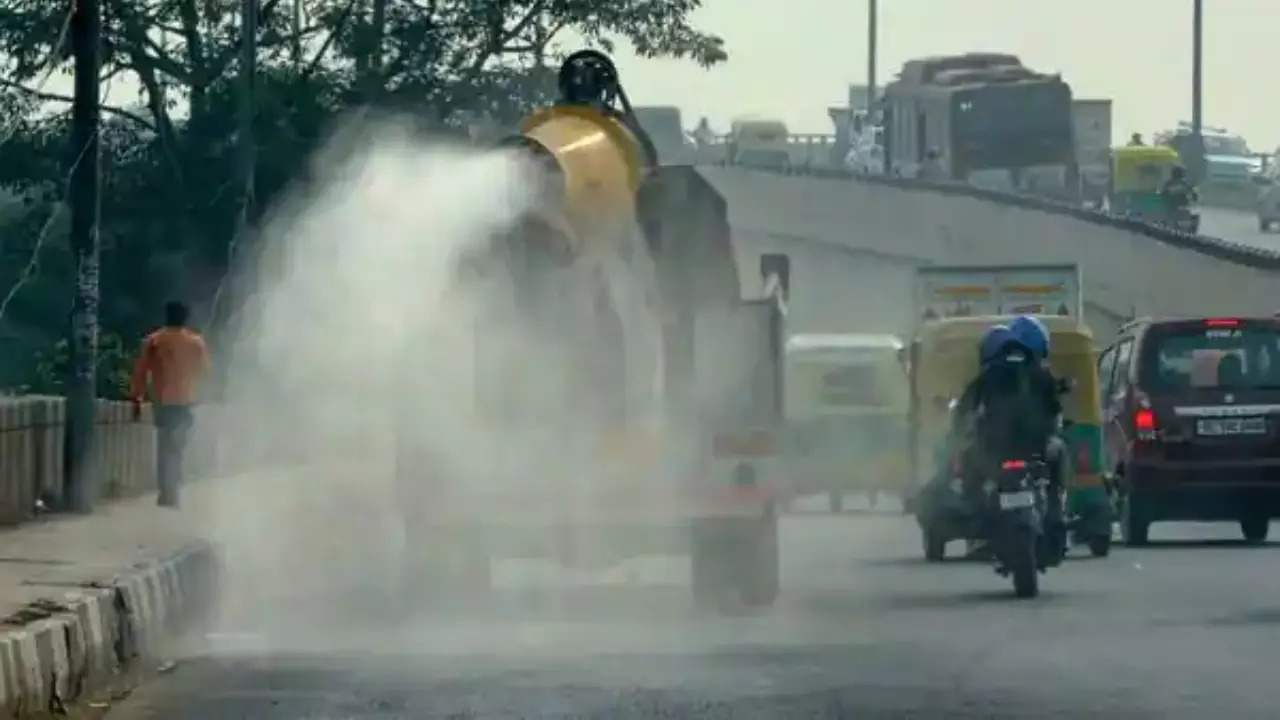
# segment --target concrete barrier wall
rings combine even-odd
[[[63,398],[39,396],[6,398],[0,405],[0,524],[14,524],[34,516],[37,499],[45,495],[59,496],[63,482],[66,408]],[[130,497],[154,489],[154,433],[148,416],[141,422],[132,422],[129,403],[98,401],[96,411],[95,440],[92,451],[93,474],[98,484],[97,496],[103,499]]]
[[[1137,315],[1270,314],[1280,309],[1280,266],[1272,253],[1225,246],[1213,239],[1182,235],[1074,210],[1055,211],[1020,198],[989,198],[982,193],[890,182],[865,182],[849,179],[780,174],[732,167],[706,167],[699,170],[726,198],[735,234],[800,238],[836,245],[872,255],[911,259],[923,263],[1015,263],[1078,262],[1083,268],[1087,298],[1096,317],[1122,318]],[[797,288],[805,280],[796,275]],[[1102,336],[1109,329],[1095,328]]]
[[[57,497],[61,494],[64,466],[66,405],[64,398],[48,396],[0,397],[0,525],[19,523],[35,516],[37,500],[42,497]],[[97,402],[95,433],[91,458],[97,498],[101,501],[132,497],[155,490],[155,433],[149,407],[145,407],[141,421],[132,421],[130,403],[101,400]],[[217,416],[217,408],[210,407],[198,410],[197,426],[188,449],[187,460],[188,472],[196,476],[216,470],[220,463],[215,433],[202,431],[214,424],[208,421]]]

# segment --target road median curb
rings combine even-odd
[[[120,677],[163,650],[163,644],[206,616],[214,601],[220,563],[214,547],[206,542],[193,542],[161,560],[144,563],[120,573],[110,582],[83,585],[54,598],[34,602],[0,623],[0,707],[8,718],[46,713],[60,714],[65,707],[115,685]]]

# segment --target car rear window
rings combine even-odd
[[[1148,338],[1142,384],[1150,391],[1168,393],[1199,389],[1228,388],[1280,388],[1280,328],[1267,323],[1253,324],[1223,320],[1191,325],[1182,325],[1153,328]]]

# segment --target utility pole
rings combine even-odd
[[[62,503],[66,509],[75,512],[91,512],[97,489],[90,463],[95,421],[97,347],[99,332],[99,196],[100,52],[101,10],[98,0],[76,0],[70,31],[74,65],[74,90],[69,164],[70,246],[73,254],[76,278],[68,338],[69,358],[66,381],[67,409]]]
[[[239,170],[241,184],[240,215],[236,232],[238,240],[249,226],[254,198],[256,155],[256,140],[254,130],[256,86],[255,80],[258,45],[258,0],[241,0],[241,54],[239,84],[238,150]],[[227,266],[229,271],[236,243],[234,239],[228,248]]]
[[[867,91],[869,116],[871,111],[875,104],[877,93],[877,55],[878,33],[877,0],[868,0],[868,31],[867,82]]]
[[[256,147],[254,124],[256,109],[256,60],[258,49],[258,23],[259,9],[257,0],[240,0],[240,57],[237,87],[237,117],[235,182],[238,194],[237,222],[232,235],[228,240],[225,252],[215,263],[216,272],[220,273],[209,312],[209,334],[216,334],[223,319],[234,314],[233,309],[223,312],[224,308],[234,308],[237,301],[231,281],[235,266],[234,261],[238,243],[245,239],[251,224],[255,193]],[[231,300],[225,305],[224,293],[232,294]]]
[[[304,68],[303,51],[303,45],[301,34],[303,23],[302,0],[293,0],[292,7],[292,15],[291,30],[293,34],[293,40],[291,49],[293,62],[295,67],[295,71],[300,71]]]
[[[1205,171],[1202,106],[1203,25],[1202,0],[1193,0],[1193,37],[1192,60],[1192,158],[1190,158],[1190,173],[1193,181],[1199,183],[1203,181]]]

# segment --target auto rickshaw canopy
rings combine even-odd
[[[1172,168],[1181,164],[1180,158],[1175,149],[1165,146],[1144,147],[1121,147],[1112,149],[1112,193],[1157,193],[1168,178]]]
[[[1007,324],[1013,320],[1013,316],[987,316],[939,319],[921,325],[914,342],[911,381],[921,424],[926,428],[936,428],[946,424],[949,417],[949,403],[958,397],[978,372],[978,343],[985,332],[994,325]],[[1045,324],[1051,335],[1050,365],[1055,375],[1073,380],[1073,390],[1063,398],[1064,418],[1080,424],[1099,425],[1102,414],[1096,363],[1097,351],[1092,332],[1076,318],[1059,316],[1036,316]]]

